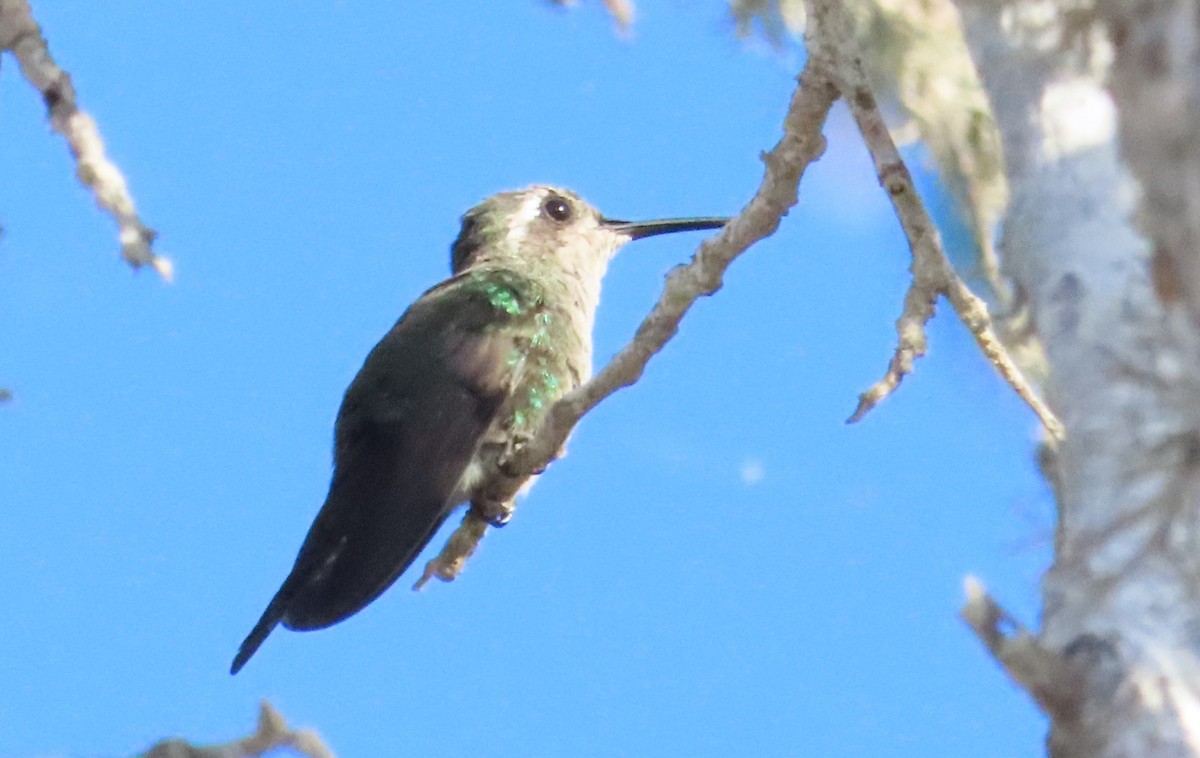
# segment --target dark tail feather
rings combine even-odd
[[[254,654],[283,617],[285,611],[282,590],[272,600],[257,623],[241,645],[231,665],[230,674],[235,676]]]

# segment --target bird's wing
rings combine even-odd
[[[295,569],[306,576],[287,606],[283,621],[291,629],[316,629],[339,622],[367,605],[395,581],[420,553],[457,503],[456,490],[484,435],[512,386],[511,358],[515,344],[510,332],[498,327],[492,304],[469,289],[449,289],[416,304],[371,353],[344,398],[336,432],[335,465],[330,492],[299,553]]]
[[[495,290],[476,287],[468,275],[460,275],[419,298],[372,351],[344,397],[336,428],[334,471],[330,491],[299,552],[294,567],[234,659],[235,674],[280,620],[290,629],[309,630],[332,625],[356,613],[385,591],[410,565],[456,505],[457,487],[481,440],[512,388],[513,357],[517,344],[506,324],[521,316],[508,300],[496,301]]]

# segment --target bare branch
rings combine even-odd
[[[796,203],[799,181],[805,169],[823,153],[826,144],[820,131],[837,96],[832,71],[825,59],[812,55],[804,68],[784,122],[784,136],[772,150],[762,156],[766,168],[760,187],[747,206],[715,237],[704,241],[690,263],[671,270],[659,300],[640,325],[634,337],[592,380],[554,404],[536,435],[503,463],[506,470],[522,474],[511,479],[517,485],[528,475],[546,467],[583,415],[616,391],[637,382],[650,359],[674,336],[682,319],[699,297],[713,294],[721,288],[723,276],[730,264],[753,244],[775,232],[787,211]],[[448,582],[455,578],[487,529],[484,515],[470,511],[440,554],[428,564],[418,587],[433,575]],[[497,502],[511,500],[515,492],[493,493]]]
[[[165,740],[156,744],[139,758],[255,758],[272,751],[287,748],[297,755],[307,758],[334,758],[334,754],[315,731],[307,729],[293,730],[288,726],[284,717],[267,702],[262,701],[256,731],[247,737],[227,743],[210,746],[194,746],[183,740],[177,739]]]
[[[972,575],[964,579],[965,602],[960,615],[1008,675],[1032,696],[1047,714],[1053,714],[1057,718],[1072,719],[1076,716],[1083,693],[1084,683],[1078,671],[1060,656],[1042,646],[1034,636],[991,597],[980,580]]]
[[[123,257],[134,269],[148,264],[169,282],[174,268],[170,260],[154,253],[151,247],[156,235],[139,217],[122,172],[108,157],[96,123],[91,116],[78,108],[75,91],[69,75],[56,64],[34,18],[27,0],[0,0],[0,52],[10,50],[17,59],[24,77],[40,92],[48,110],[51,126],[65,138],[76,162],[76,178],[92,191],[98,205],[117,221]]]
[[[883,378],[860,396],[858,406],[847,422],[856,422],[896,389],[905,375],[911,372],[914,360],[926,350],[925,325],[934,314],[934,306],[939,295],[947,298],[984,353],[1003,378],[1031,408],[1051,435],[1061,439],[1064,426],[1025,378],[996,335],[985,305],[955,273],[946,255],[936,227],[925,208],[879,110],[856,52],[850,21],[842,4],[833,0],[809,0],[811,38],[836,64],[838,83],[874,161],[879,180],[891,200],[911,248],[913,281],[906,295],[902,314],[897,322],[898,345]]]

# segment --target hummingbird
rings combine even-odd
[[[373,602],[407,569],[456,507],[469,502],[498,527],[513,509],[488,493],[504,482],[526,488],[530,482],[515,482],[500,462],[535,432],[552,403],[589,379],[592,369],[592,333],[603,277],[611,258],[627,242],[660,234],[721,228],[729,219],[709,217],[630,222],[606,218],[572,191],[548,185],[494,194],[462,216],[460,233],[451,247],[451,277],[422,294],[371,351],[345,393],[335,422],[333,471],[328,495],[299,550],[292,569],[233,659],[231,674],[240,670],[278,623],[297,631],[317,630],[339,623]]]

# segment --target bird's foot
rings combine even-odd
[[[492,527],[500,528],[508,524],[515,511],[515,501],[502,502],[472,501],[472,506],[481,517]]]

